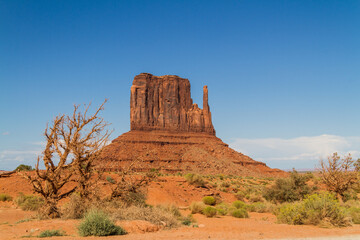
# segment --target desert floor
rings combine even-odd
[[[42,231],[52,229],[61,229],[65,231],[67,236],[50,238],[54,239],[142,239],[166,240],[173,239],[289,239],[360,239],[360,225],[354,225],[350,227],[342,228],[322,228],[314,226],[296,226],[276,223],[276,218],[273,214],[267,213],[249,213],[250,217],[247,219],[239,219],[228,216],[209,218],[199,214],[194,214],[194,218],[197,220],[198,228],[184,226],[176,229],[166,230],[162,229],[158,230],[156,226],[143,221],[138,221],[116,222],[127,230],[129,234],[121,236],[99,237],[79,237],[77,233],[77,226],[81,220],[65,220],[61,219],[49,220],[33,220],[27,221],[36,213],[29,211],[24,211],[18,208],[11,202],[0,202],[0,239],[36,239],[36,236]],[[187,206],[192,201],[200,201],[202,197],[212,190],[200,189],[187,184],[185,180],[181,177],[162,177],[159,181],[152,183],[148,189],[148,203],[153,204],[164,204],[173,203],[181,207]],[[15,175],[8,178],[0,178],[0,192],[7,193],[15,197],[20,192],[27,194],[32,193],[31,188],[21,176]],[[221,193],[222,198],[230,202],[234,200],[232,195],[228,193]],[[182,210],[185,216],[189,213],[188,210]]]

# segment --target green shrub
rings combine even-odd
[[[116,226],[109,218],[105,213],[99,210],[94,209],[92,210],[86,214],[83,220],[78,227],[78,231],[80,236],[100,236],[121,235],[126,234],[126,231],[119,226]]]
[[[298,225],[305,224],[325,226],[338,226],[336,227],[348,226],[350,223],[348,217],[347,219],[345,208],[340,206],[339,202],[338,202],[333,194],[326,192],[323,193],[310,195],[303,200],[297,203],[290,204],[286,204],[281,207],[277,213],[278,222],[283,223]]]
[[[39,209],[44,204],[44,200],[40,197],[33,195],[24,195],[23,193],[19,193],[19,195],[15,200],[15,204],[16,202],[17,206],[26,211],[27,210],[34,211]]]
[[[246,194],[246,193],[242,191],[238,191],[235,195],[236,199],[242,201],[244,201]]]
[[[227,215],[229,210],[229,206],[227,204],[223,203],[219,204],[216,207],[218,215],[222,215],[223,216]]]
[[[212,217],[216,216],[217,211],[216,208],[209,206],[205,207],[203,210],[203,214],[208,217]]]
[[[202,213],[204,209],[207,206],[202,202],[192,202],[189,207],[190,210],[192,214],[201,213]]]
[[[248,205],[247,210],[251,212],[256,212],[260,213],[269,212],[268,206],[265,203],[261,202],[258,202],[254,203],[250,204],[252,205]]]
[[[184,176],[187,182],[192,185],[199,187],[205,187],[206,183],[207,183],[202,176],[196,174],[190,173],[189,173]]]
[[[12,197],[11,196],[7,194],[1,193],[0,196],[0,201],[11,201],[12,199]]]
[[[360,224],[360,208],[352,207],[347,210],[348,214],[351,218],[353,223],[356,224]]]
[[[231,215],[236,218],[248,218],[248,214],[246,210],[243,208],[238,208],[240,209],[236,209],[231,212]]]
[[[216,204],[216,201],[214,197],[210,196],[204,196],[202,200],[204,204],[208,205],[212,205],[212,206]]]
[[[302,204],[300,203],[287,203],[289,204],[285,204],[279,208],[277,214],[276,213],[278,223],[285,223],[295,225],[299,225],[304,224],[304,220],[306,219],[305,210]]]
[[[44,230],[46,231],[42,231],[38,236],[40,238],[50,237],[57,236],[65,236],[65,232],[60,230]]]
[[[264,200],[260,195],[253,193],[254,194],[250,194],[249,199],[248,197],[249,202],[253,203],[258,202],[264,202]]]
[[[234,201],[232,204],[236,209],[245,208],[246,208],[246,204],[242,201],[236,200],[238,201]]]
[[[263,197],[269,201],[282,203],[285,202],[292,202],[297,201],[302,199],[313,191],[306,183],[308,179],[308,176],[303,176],[299,174],[294,170],[291,174],[290,178],[283,178],[277,179],[274,185],[269,188],[266,188],[263,193]]]
[[[34,169],[31,167],[32,166],[22,164],[18,166],[15,170],[16,171],[30,171]]]

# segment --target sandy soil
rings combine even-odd
[[[249,219],[237,219],[229,216],[216,218],[207,218],[202,215],[196,214],[194,216],[198,223],[199,228],[187,227],[182,227],[177,229],[167,230],[147,229],[152,232],[145,233],[128,228],[135,223],[120,222],[116,222],[130,232],[129,234],[124,236],[100,237],[96,239],[134,239],[138,240],[147,239],[161,240],[176,239],[250,239],[294,239],[292,238],[312,239],[315,237],[324,237],[321,239],[328,239],[335,236],[342,236],[342,239],[360,239],[360,225],[355,225],[351,227],[326,229],[313,226],[294,226],[275,223],[276,219],[274,215],[266,213],[251,213]],[[84,239],[78,236],[76,228],[80,220],[63,220],[59,219],[51,220],[33,220],[22,222],[18,221],[30,219],[33,213],[24,211],[12,207],[4,208],[0,208],[0,239],[19,239],[25,236],[32,236],[31,240],[42,231],[50,229],[62,229],[69,235],[62,237],[56,237],[56,239]],[[85,239],[95,239],[95,237],[88,237]]]

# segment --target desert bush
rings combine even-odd
[[[248,218],[248,214],[246,210],[247,209],[241,208],[237,209],[236,209],[231,212],[231,215],[236,218]]]
[[[203,214],[208,217],[212,217],[216,216],[217,211],[216,208],[209,206],[205,207],[203,210]]]
[[[352,223],[356,224],[360,224],[360,208],[352,207],[348,209],[347,210],[348,216],[350,216],[352,221]]]
[[[199,187],[205,187],[206,183],[207,183],[205,179],[201,176],[193,173],[189,173],[184,176],[187,182],[192,185]]]
[[[73,193],[70,197],[69,202],[65,203],[61,210],[61,217],[65,219],[78,219],[83,218],[86,212],[90,207],[90,203],[89,203],[83,199],[82,199],[80,195],[76,193]]]
[[[165,212],[168,212],[172,214],[173,216],[177,218],[181,218],[182,216],[182,215],[178,207],[172,204],[168,205],[158,205],[155,207],[161,209]]]
[[[342,203],[342,207],[343,206],[347,208],[355,207],[356,208],[360,208],[360,201],[354,200],[350,200],[348,201],[344,202],[346,203]]]
[[[160,206],[150,207],[152,206],[136,206],[135,205],[128,207],[124,207],[113,209],[110,211],[115,219],[122,220],[143,220],[148,221],[156,225],[163,226],[167,228],[171,228],[178,227],[180,223],[182,217],[178,215],[177,211],[168,207]]]
[[[57,236],[65,236],[65,232],[60,230],[44,230],[46,231],[42,231],[38,236],[40,238],[50,237]]]
[[[254,194],[250,194],[250,196],[248,198],[249,202],[253,203],[258,202],[264,202],[264,200],[261,195],[253,193]]]
[[[291,174],[290,178],[283,178],[277,179],[274,185],[269,188],[266,188],[263,193],[264,198],[269,201],[281,203],[286,202],[292,202],[300,200],[304,198],[304,197],[312,192],[312,190],[306,183],[308,179],[308,176],[303,176],[299,174],[294,170]]]
[[[246,193],[242,191],[238,191],[235,195],[236,199],[242,201],[244,201],[246,194]]]
[[[80,236],[100,236],[121,235],[126,234],[126,231],[119,226],[116,226],[105,213],[99,210],[93,209],[86,214],[83,220],[78,227],[78,231]]]
[[[251,212],[256,212],[261,213],[268,212],[272,212],[274,208],[274,205],[270,203],[266,202],[256,202],[249,205],[251,207],[247,207],[247,210]]]
[[[32,167],[28,165],[21,164],[17,167],[16,167],[15,171],[30,171],[34,169]]]
[[[218,215],[220,215],[224,216],[228,214],[229,208],[228,204],[224,203],[223,203],[216,205],[216,207]]]
[[[358,172],[356,171],[358,168],[358,162],[354,162],[350,154],[342,158],[336,153],[332,153],[334,154],[328,157],[327,161],[321,160],[320,163],[321,168],[319,169],[319,173],[322,181],[326,186],[328,190],[333,192],[337,194],[337,197],[341,202],[344,198],[344,193],[353,187],[354,184],[358,182]]]
[[[204,198],[203,196],[202,202],[207,205],[211,205],[212,206],[216,204],[216,201],[214,197],[210,196],[205,196]]]
[[[26,211],[26,210],[35,211],[42,207],[44,203],[44,200],[40,197],[33,195],[24,195],[23,193],[19,193],[19,196],[14,199],[16,200],[14,200],[17,206]]]
[[[207,206],[202,202],[192,202],[189,207],[190,210],[192,214],[198,213],[202,213],[203,209]]]
[[[234,201],[232,204],[232,206],[236,208],[237,209],[244,208],[245,209],[246,208],[246,204],[242,201],[236,200],[238,201]]]
[[[303,200],[299,202],[291,204],[286,204],[281,207],[278,212],[277,216],[278,222],[283,223],[298,225],[305,224],[325,226],[338,226],[336,227],[348,226],[350,223],[349,218],[347,218],[345,208],[340,206],[339,202],[338,202],[333,194],[326,192],[323,193],[310,195]]]
[[[190,226],[191,224],[196,222],[196,221],[192,215],[193,214],[189,214],[188,216],[182,218],[181,221],[182,219],[181,223],[186,226]]]
[[[349,189],[343,193],[342,196],[342,200],[345,202],[352,200],[358,200],[357,193],[354,189]]]
[[[4,193],[1,193],[0,196],[0,201],[11,201],[12,199],[13,198],[9,195]]]

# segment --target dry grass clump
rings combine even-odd
[[[251,204],[250,204],[246,206],[246,209],[250,212],[264,213],[267,212],[272,213],[276,207],[276,205],[268,202],[256,202]]]
[[[203,202],[192,202],[189,207],[190,210],[192,214],[201,213],[202,213],[202,212],[206,206]]]
[[[40,238],[44,238],[56,236],[64,236],[67,234],[64,231],[60,230],[44,230],[46,231],[42,231],[38,236]]]
[[[207,182],[202,176],[192,173],[189,173],[184,176],[187,182],[192,185],[199,187],[205,187],[205,186]]]
[[[116,209],[112,212],[112,216],[116,219],[121,220],[144,220],[152,223],[156,225],[163,226],[167,228],[172,228],[180,226],[180,222],[179,221],[181,217],[180,211],[173,209],[176,207],[160,206],[151,207],[147,206],[133,206],[135,205],[129,207]]]
[[[80,195],[76,193],[75,193],[70,196],[70,200],[61,208],[61,217],[65,219],[78,219],[83,218],[88,209],[89,209],[95,205],[88,202],[83,199],[82,200]]]
[[[19,196],[15,198],[14,203],[23,210],[26,211],[26,210],[35,211],[40,209],[44,204],[44,200],[40,197],[33,195],[24,195],[23,193],[19,193]]]
[[[11,201],[12,199],[13,198],[9,195],[4,193],[1,193],[0,196],[0,201]]]

